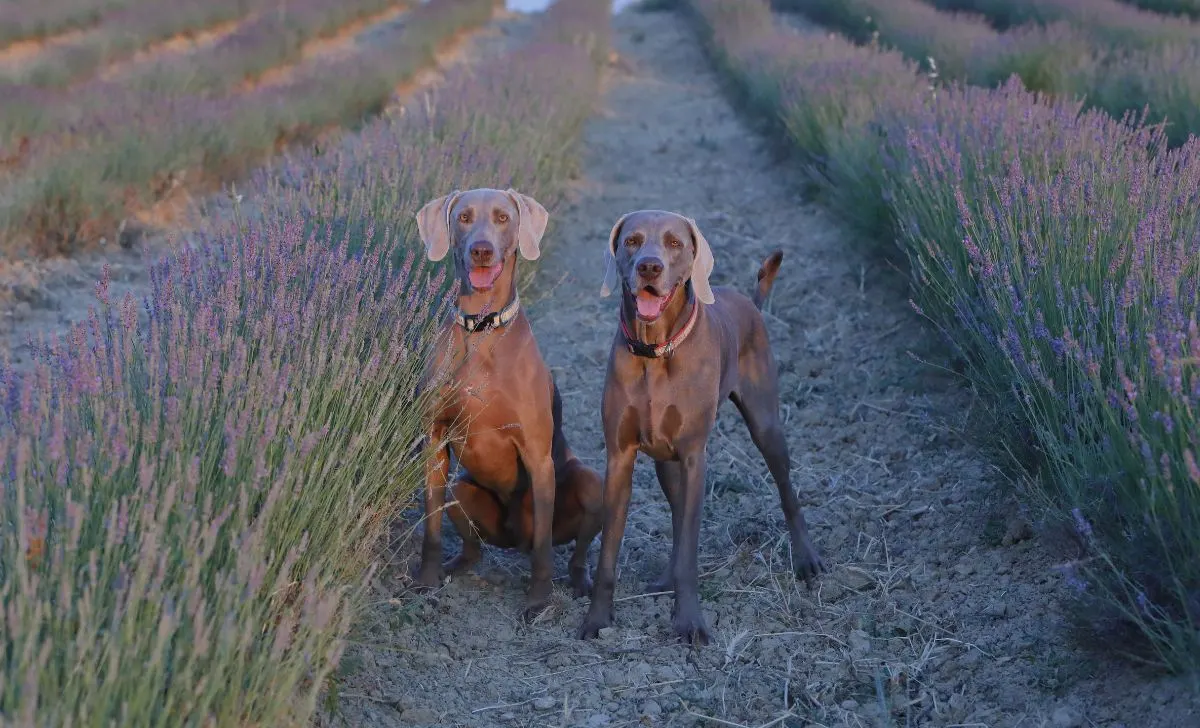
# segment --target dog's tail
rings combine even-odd
[[[764,261],[757,274],[758,283],[753,298],[754,305],[761,310],[762,306],[769,294],[774,282],[783,258],[783,251],[776,249]]]

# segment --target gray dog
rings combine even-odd
[[[790,484],[788,450],[779,415],[777,367],[760,310],[781,264],[782,251],[775,251],[762,263],[753,300],[730,288],[709,286],[714,256],[693,220],[667,211],[643,210],[624,215],[612,228],[606,251],[607,268],[601,296],[621,290],[620,325],[611,350],[602,404],[607,463],[604,498],[606,514],[590,609],[577,634],[587,640],[612,623],[616,562],[626,522],[636,455],[640,451],[654,459],[657,477],[671,509],[673,538],[669,568],[652,589],[675,592],[674,631],[694,644],[708,644],[709,634],[699,605],[697,553],[705,486],[706,444],[721,402],[728,398],[737,406],[776,483],[790,536],[793,571],[807,582],[825,569],[809,535],[804,515]]]

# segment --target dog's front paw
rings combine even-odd
[[[805,543],[798,554],[793,557],[793,570],[796,579],[805,581],[806,585],[811,586],[813,580],[823,573],[827,572],[828,568],[814,546],[810,543]]]
[[[689,614],[681,612],[673,618],[673,628],[677,636],[684,642],[688,642],[694,646],[704,646],[710,643],[709,632],[703,616],[698,613],[694,614]]]
[[[437,588],[442,584],[444,577],[444,571],[441,565],[435,559],[428,562],[423,562],[414,569],[412,576],[415,588],[422,591]]]
[[[599,635],[600,630],[612,626],[613,619],[611,610],[589,610],[588,614],[578,629],[577,634],[578,639],[585,640],[596,639]]]

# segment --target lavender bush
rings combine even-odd
[[[1039,476],[1028,493],[1050,520],[1075,532],[1082,555],[1070,580],[1083,603],[1139,627],[1149,648],[1138,656],[1173,669],[1200,665],[1200,466],[1196,466],[1196,397],[1200,395],[1200,328],[1197,323],[1200,227],[1200,141],[1169,151],[1161,127],[1081,109],[1079,102],[1029,93],[1015,81],[995,90],[936,84],[910,69],[897,56],[832,38],[804,43],[773,21],[766,3],[725,0],[691,0],[717,59],[739,79],[752,79],[757,98],[774,101],[793,142],[811,158],[843,199],[877,208],[862,227],[883,239],[897,239],[911,263],[916,307],[959,349],[975,382],[994,397],[995,410],[1019,443],[1029,436],[1039,456]]]
[[[0,721],[29,725],[306,725],[340,653],[385,526],[420,486],[423,463],[415,445],[422,432],[422,395],[415,390],[432,344],[430,332],[444,299],[441,281],[418,264],[420,245],[398,226],[432,192],[506,168],[523,170],[522,185],[548,197],[565,182],[560,156],[572,154],[569,137],[583,111],[565,108],[575,101],[591,108],[610,5],[606,0],[561,0],[543,21],[531,46],[503,58],[474,83],[465,74],[454,88],[474,104],[445,102],[424,121],[441,120],[421,135],[415,115],[405,138],[390,139],[381,123],[366,140],[378,153],[343,151],[364,165],[349,177],[349,165],[305,170],[297,158],[277,171],[337,183],[373,179],[407,185],[373,201],[356,189],[316,196],[308,183],[294,189],[288,202],[242,218],[153,268],[153,293],[144,301],[109,301],[107,280],[97,284],[98,307],[62,341],[46,342],[33,373],[0,372],[0,515],[8,526],[0,535]],[[519,132],[528,123],[537,141],[558,140],[527,167],[515,156],[535,146]],[[290,188],[285,180],[246,192],[250,200],[266,202],[274,190]],[[350,198],[361,201],[352,225],[338,218]],[[552,96],[559,87],[537,85],[548,79],[577,89],[573,96]],[[389,177],[396,168],[419,170],[412,178]],[[406,206],[375,217],[391,201]]]
[[[1193,42],[1200,40],[1200,26],[1186,18],[1170,17],[1143,10],[1118,0],[928,0],[935,6],[942,9],[974,12],[986,16],[1002,29],[1029,23],[1047,23],[1063,21],[1087,31],[1106,42],[1134,48],[1151,48],[1164,43]]]
[[[1075,91],[1080,75],[1095,65],[1095,53],[1088,37],[1065,23],[1031,24],[1000,33],[979,16],[939,11],[923,0],[777,0],[776,5],[785,9],[801,12],[816,22],[835,28],[862,44],[877,40],[902,52],[922,65],[925,72],[943,79],[956,79],[987,86],[997,85],[1017,73],[1029,89],[1053,92]]]
[[[1118,117],[1150,107],[1152,121],[1167,121],[1168,142],[1177,147],[1200,129],[1200,43],[1172,43],[1146,50],[1098,50],[1104,46],[1061,20],[1043,26],[1033,22],[998,33],[976,17],[938,11],[922,0],[777,0],[777,5],[802,12],[819,23],[831,25],[862,44],[878,39],[922,64],[925,71],[940,78],[991,87],[1003,83],[1016,73],[1030,90],[1084,97],[1089,103]]]
[[[10,187],[8,204],[0,212],[0,228],[13,236],[26,231],[44,250],[69,251],[87,229],[111,229],[128,209],[153,203],[163,173],[191,170],[209,180],[226,180],[241,176],[284,144],[309,140],[332,126],[353,122],[385,105],[395,86],[430,64],[437,45],[461,31],[481,25],[492,16],[496,0],[433,0],[413,10],[405,23],[395,26],[393,35],[358,54],[312,68],[284,84],[264,87],[252,93],[214,99],[187,95],[160,97],[150,91],[139,91],[140,101],[118,115],[94,114],[85,137],[75,147],[40,149],[25,165],[24,173]]]

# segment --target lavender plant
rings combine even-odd
[[[415,237],[391,223],[409,217],[430,190],[509,169],[522,169],[523,185],[547,193],[560,189],[567,166],[552,157],[571,153],[570,135],[582,113],[567,103],[591,105],[609,8],[608,0],[559,0],[529,47],[506,57],[475,84],[464,74],[454,88],[471,102],[441,104],[441,126],[420,134],[416,116],[401,137],[391,138],[382,122],[362,143],[379,146],[355,153],[347,140],[344,157],[362,161],[354,176],[334,176],[343,166],[307,171],[298,157],[276,171],[350,184],[365,178],[408,185],[368,204],[362,192],[302,196],[234,222],[152,268],[153,292],[142,302],[109,300],[107,279],[97,284],[97,308],[63,340],[43,342],[35,370],[23,374],[5,366],[0,376],[0,516],[7,525],[0,538],[0,719],[20,725],[307,725],[326,679],[336,665],[385,527],[420,486],[423,395],[417,389],[444,299],[442,281],[422,266]],[[551,138],[560,142],[526,169],[515,155]],[[249,200],[265,201],[285,180],[247,191]],[[537,84],[550,78],[577,88],[573,96],[550,96],[561,89]],[[363,217],[334,236],[338,216],[348,211]],[[489,140],[510,143],[478,158],[469,155]],[[520,129],[541,114],[548,118],[525,140]],[[394,167],[420,171],[408,179],[390,176]],[[378,215],[390,201],[408,206]],[[353,194],[359,207],[340,205]]]
[[[1084,553],[1074,585],[1081,600],[1138,627],[1145,638],[1137,656],[1174,669],[1200,665],[1200,467],[1196,466],[1195,405],[1200,327],[1196,322],[1200,233],[1200,144],[1194,140],[1170,151],[1162,128],[1131,117],[1118,120],[1065,99],[1028,93],[1015,81],[995,90],[937,84],[912,94],[919,73],[903,82],[903,62],[892,55],[833,39],[804,48],[773,22],[765,2],[691,0],[719,62],[756,88],[767,84],[792,141],[818,160],[820,168],[845,199],[876,206],[876,234],[897,240],[910,259],[916,307],[957,345],[978,385],[993,396],[997,415],[1021,426],[1016,439],[1030,436],[1039,456],[1038,477],[1029,493],[1051,521],[1073,530]]]

